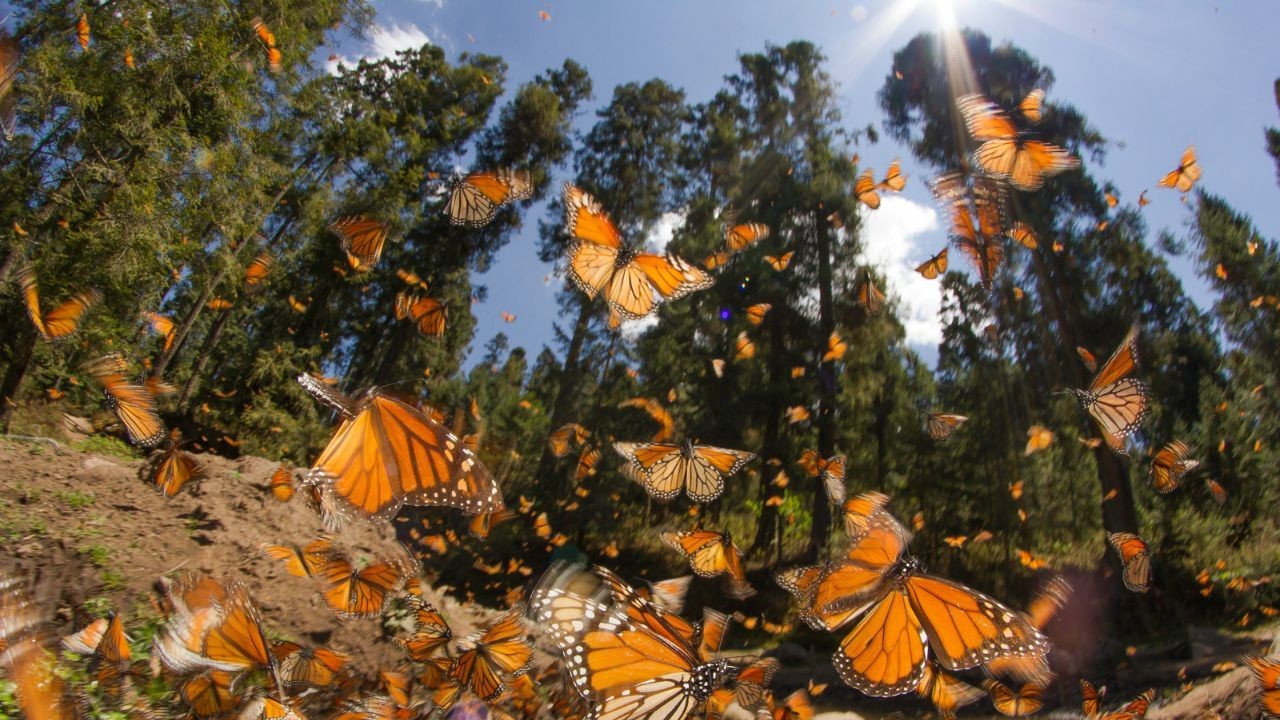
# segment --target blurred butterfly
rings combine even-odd
[[[877,184],[873,176],[873,172],[869,167],[858,177],[855,183],[854,192],[856,199],[871,209],[876,209],[881,205],[881,200],[877,191]]]
[[[688,559],[694,573],[700,577],[709,578],[726,576],[725,591],[728,596],[737,600],[743,600],[757,594],[747,581],[742,562],[742,553],[733,543],[729,535],[703,530],[691,530],[676,532],[664,532],[661,537],[665,543],[677,550]]]
[[[1038,246],[1038,241],[1034,232],[1028,225],[1020,221],[1016,221],[1013,225],[1008,233],[1011,238],[1027,249],[1036,249]]]
[[[77,22],[77,41],[82,50],[87,50],[91,39],[91,30],[87,15],[82,13]]]
[[[722,494],[726,478],[735,474],[748,462],[755,457],[755,453],[694,444],[687,439],[683,444],[614,442],[614,450],[629,462],[631,470],[652,497],[662,502],[671,500],[683,491],[696,503],[710,502]]]
[[[1087,680],[1081,679],[1080,684],[1082,695],[1082,708],[1085,715],[1089,720],[1097,718],[1100,714],[1102,706],[1102,702],[1105,697],[1107,690],[1105,686],[1097,689]]]
[[[494,526],[512,519],[516,517],[516,513],[505,509],[495,512],[485,512],[474,515],[469,522],[469,531],[472,536],[481,539],[486,539]]]
[[[695,291],[711,287],[715,282],[701,270],[671,254],[661,255],[636,251],[625,245],[621,234],[596,200],[583,190],[566,183],[563,191],[566,230],[573,239],[568,250],[570,280],[591,299],[602,293],[612,313],[623,319],[638,319],[649,315],[660,301],[676,299]]]
[[[124,427],[131,442],[144,448],[152,448],[159,444],[166,436],[165,428],[157,413],[154,396],[146,388],[129,383],[124,376],[127,366],[118,355],[109,355],[90,363],[86,369],[95,380],[102,385],[105,398],[109,407]]]
[[[780,256],[765,255],[764,258],[775,271],[780,272],[787,269],[794,255],[794,251],[789,251]]]
[[[239,705],[240,697],[231,691],[233,675],[229,672],[213,670],[190,677],[180,688],[179,694],[197,717],[214,717],[228,714]]]
[[[927,417],[927,428],[929,436],[935,440],[944,440],[950,438],[961,425],[969,419],[965,416],[951,413],[929,413]]]
[[[713,270],[717,267],[723,266],[727,263],[731,256],[728,251],[720,251],[703,259],[702,263],[703,267],[708,271]]]
[[[1081,346],[1078,346],[1075,350],[1088,371],[1092,373],[1096,372],[1097,368],[1097,359],[1088,349]]]
[[[1023,117],[1029,122],[1033,124],[1039,123],[1042,118],[1045,94],[1043,90],[1039,89],[1034,89],[1019,103],[1019,110]]]
[[[820,477],[827,497],[830,503],[838,505],[844,503],[846,498],[845,475],[847,458],[843,455],[836,455],[824,460],[815,450],[806,450],[797,461],[810,477]]]
[[[793,424],[810,420],[811,414],[807,407],[801,405],[797,405],[788,408],[785,412],[786,417],[789,424]]]
[[[262,545],[260,549],[267,557],[285,562],[285,571],[296,577],[309,577],[318,575],[326,570],[332,550],[331,542],[326,539],[317,539],[303,547],[276,545]]]
[[[823,362],[829,362],[841,360],[847,351],[848,346],[837,331],[832,331],[828,338],[827,347],[822,359]]]
[[[1039,190],[1046,178],[1079,166],[1079,160],[1060,147],[1044,142],[1030,139],[1020,132],[1006,114],[996,105],[980,95],[969,95],[957,99],[957,106],[971,135],[982,143],[974,153],[974,161],[980,168],[993,177],[1008,180],[1015,188],[1025,191]]]
[[[983,684],[990,694],[993,704],[1001,714],[1011,717],[1023,717],[1037,713],[1043,706],[1043,686],[1030,682],[1024,684],[1016,692],[998,681],[993,679],[987,679]]]
[[[152,649],[169,670],[181,674],[201,669],[210,669],[235,672],[265,668],[279,684],[277,663],[269,648],[257,607],[242,584],[230,581],[222,582],[210,577],[189,574],[164,584],[165,604],[171,609],[164,627],[153,640]]]
[[[330,687],[351,659],[347,654],[325,648],[304,648],[292,642],[278,642],[273,645],[272,651],[279,663],[280,675],[286,685],[300,685],[313,688]]]
[[[174,497],[186,483],[200,476],[199,466],[191,456],[181,450],[179,441],[180,436],[176,428],[171,434],[169,447],[165,451],[156,467],[153,477],[153,482],[155,489],[166,497]]]
[[[251,26],[267,53],[269,70],[274,73],[281,71],[282,56],[277,46],[276,36],[263,21],[260,17],[255,17],[251,22]]]
[[[501,316],[504,321],[509,324],[515,322],[516,316],[510,313],[506,312],[502,312]]]
[[[395,315],[397,319],[409,318],[412,322],[416,323],[419,331],[422,335],[437,337],[442,335],[446,328],[448,309],[438,300],[408,292],[401,292],[396,295],[395,302]]]
[[[1175,189],[1180,192],[1185,193],[1191,189],[1196,181],[1200,179],[1202,172],[1193,146],[1188,146],[1183,153],[1178,167],[1165,175],[1157,182],[1159,186]]]
[[[340,238],[342,250],[346,253],[351,266],[358,271],[370,270],[379,260],[391,228],[390,224],[360,216],[349,216],[334,220],[328,228]]]
[[[1189,457],[1190,449],[1186,444],[1178,440],[1174,440],[1167,444],[1156,453],[1152,461],[1150,473],[1150,481],[1153,487],[1160,493],[1168,493],[1177,489],[1183,476],[1198,466],[1199,462]]]
[[[1258,697],[1258,702],[1263,712],[1271,716],[1280,716],[1280,658],[1274,656],[1245,658],[1245,663],[1249,666],[1260,689]]]
[[[342,413],[345,419],[313,466],[307,478],[322,485],[325,522],[331,529],[353,515],[369,519],[385,519],[394,515],[403,504],[449,506],[471,513],[500,511],[503,507],[501,493],[489,470],[451,431],[419,410],[372,388],[364,391],[356,398],[348,397],[309,374],[299,375],[298,380],[307,391]]]
[[[812,720],[815,715],[815,710],[808,694],[803,688],[790,694],[779,704],[772,708],[772,720]]]
[[[389,594],[399,588],[404,582],[403,574],[396,564],[389,562],[378,562],[362,567],[353,566],[349,561],[331,555],[326,558],[323,572],[325,585],[324,598],[331,609],[342,618],[371,617],[381,613]]]
[[[634,407],[642,410],[648,414],[652,420],[659,424],[659,428],[650,439],[650,442],[663,442],[671,438],[674,433],[674,420],[665,407],[659,402],[651,398],[637,397],[619,403],[618,407],[621,409]]]
[[[760,325],[772,306],[770,303],[760,303],[749,306],[746,310],[746,316],[749,323],[756,326]]]
[[[563,457],[567,455],[572,445],[584,443],[591,435],[590,431],[576,423],[566,423],[551,434],[548,439],[548,443],[553,455],[557,457]]]
[[[883,308],[885,296],[875,285],[869,276],[867,277],[859,287],[857,293],[858,300],[868,314],[873,315],[878,314]]]
[[[930,280],[935,279],[946,272],[947,266],[948,248],[943,248],[939,253],[917,266],[916,271],[922,275],[925,279]]]
[[[127,672],[132,656],[128,638],[125,633],[121,615],[114,614],[109,618],[98,618],[77,632],[63,637],[60,646],[74,653],[84,656],[92,656],[99,665],[96,677],[99,683],[107,683]]]
[[[1215,501],[1219,506],[1224,505],[1228,497],[1226,489],[1217,481],[1211,478],[1206,478],[1206,487]]]
[[[1138,327],[1134,325],[1114,353],[1098,371],[1087,390],[1072,389],[1087,412],[1098,426],[1106,443],[1113,451],[1123,452],[1125,438],[1139,428],[1149,409],[1149,392],[1147,386],[1139,380],[1126,377],[1138,367],[1137,343]]]
[[[270,486],[273,497],[278,501],[283,502],[289,501],[294,496],[294,475],[293,468],[286,463],[282,463],[273,473],[270,480]]]
[[[732,252],[739,252],[751,245],[762,240],[767,239],[770,235],[770,230],[766,225],[759,223],[747,223],[726,227],[725,234],[726,247]]]
[[[1120,558],[1123,571],[1123,581],[1126,588],[1134,592],[1144,593],[1149,589],[1152,575],[1149,552],[1146,543],[1136,535],[1126,532],[1108,533],[1107,540]]]
[[[272,269],[275,262],[274,258],[269,252],[263,251],[246,267],[244,279],[246,285],[251,291],[259,288],[264,284]]]
[[[895,159],[890,165],[887,171],[884,179],[880,182],[879,187],[888,190],[898,192],[902,191],[905,187],[906,180],[907,176],[901,172],[900,160]]]
[[[415,272],[400,268],[395,271],[398,278],[406,284],[416,287],[424,291],[428,289],[428,284]]]
[[[1054,438],[1054,433],[1050,430],[1040,425],[1036,424],[1031,426],[1027,431],[1028,440],[1024,450],[1024,455],[1028,456],[1045,449],[1051,444]]]
[[[103,298],[97,290],[86,290],[74,295],[46,314],[41,310],[35,273],[32,267],[26,266],[18,273],[17,281],[22,290],[29,317],[39,334],[47,340],[63,339],[71,336],[77,332],[85,313]]]
[[[919,696],[930,700],[943,720],[954,720],[956,710],[977,701],[985,694],[981,690],[963,681],[939,668],[936,663],[928,662],[925,668],[923,676],[915,691]]]
[[[734,344],[734,360],[741,360],[753,358],[756,353],[756,345],[745,330],[739,332]]]
[[[287,299],[290,307],[294,312],[300,314],[306,311],[307,305],[297,300],[293,295],[289,295]]]
[[[498,697],[505,685],[504,676],[519,676],[529,669],[533,656],[533,649],[522,621],[525,607],[521,602],[493,622],[477,637],[464,640],[462,644],[471,646],[459,655],[449,675],[460,685],[469,687],[475,695],[487,703]]]
[[[985,595],[945,579],[920,573],[918,562],[904,554],[911,535],[884,507],[887,497],[875,494],[856,498],[864,507],[851,518],[846,513],[846,525],[854,524],[850,548],[842,559],[815,566],[792,568],[775,576],[779,585],[792,594],[801,606],[801,618],[816,629],[834,631],[857,619],[857,623],[841,642],[833,659],[838,674],[849,685],[868,695],[887,698],[915,690],[924,678],[926,663],[930,656],[948,671],[964,670],[1001,656],[1038,657],[1049,652],[1048,641],[1021,615]]]
[[[215,297],[206,303],[207,308],[214,311],[223,311],[228,310],[233,307],[233,303],[228,299],[219,297]]]
[[[452,636],[452,632],[448,624],[435,608],[424,600],[413,598],[409,604],[414,616],[414,630],[409,636],[398,641],[413,662],[426,662],[439,651],[445,649]]]
[[[586,478],[596,474],[596,466],[601,458],[601,453],[598,448],[591,446],[585,446],[579,455],[575,468],[574,478],[576,482],[580,482]]]
[[[501,207],[508,203],[531,198],[533,189],[529,172],[504,170],[488,172],[475,172],[460,178],[452,187],[446,210],[453,224],[474,227],[481,227],[489,223]]]

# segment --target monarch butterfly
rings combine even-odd
[[[1139,208],[1144,207],[1151,203],[1146,197],[1147,190],[1144,189],[1140,194],[1138,200],[1138,204]]]
[[[1155,698],[1154,689],[1149,689],[1141,694],[1135,699],[1116,711],[1093,716],[1099,717],[1103,720],[1140,720],[1145,717],[1150,704]]]
[[[580,482],[586,478],[595,475],[596,471],[596,467],[601,457],[601,452],[595,447],[588,446],[583,448],[576,463],[574,476],[575,482]]]
[[[576,423],[565,423],[547,438],[547,444],[552,450],[552,456],[563,457],[567,455],[572,442],[579,445],[591,436],[591,431]]]
[[[644,410],[653,420],[659,424],[659,430],[650,438],[650,442],[663,442],[669,439],[674,434],[674,419],[662,404],[655,400],[650,398],[637,397],[622,402],[618,404],[619,409],[634,407]]]
[[[267,56],[269,72],[278,73],[282,68],[282,52],[278,49],[275,35],[260,17],[256,17],[251,21],[251,25],[263,46]]]
[[[1115,208],[1119,201],[1117,197],[1108,191],[1104,196],[1104,198],[1109,208]]]
[[[408,637],[398,642],[414,662],[425,662],[439,650],[445,648],[452,635],[449,625],[434,607],[424,600],[417,599],[410,603],[415,615],[414,632]]]
[[[1126,532],[1108,533],[1107,540],[1120,558],[1123,571],[1123,581],[1126,588],[1134,592],[1145,593],[1149,588],[1152,576],[1149,551],[1145,542],[1139,536]]]
[[[1033,230],[1025,222],[1017,221],[1013,225],[1009,231],[1009,236],[1019,244],[1028,249],[1036,249],[1038,246],[1038,240]]]
[[[683,610],[685,601],[693,576],[682,576],[649,583],[647,587],[648,599],[658,608],[670,614],[679,615]]]
[[[275,260],[271,253],[264,251],[257,256],[246,268],[244,282],[251,290],[255,290],[264,284],[274,265]]]
[[[375,389],[367,389],[356,399],[345,396],[313,376],[305,374],[298,377],[299,383],[316,397],[338,409],[346,418],[308,474],[310,480],[324,485],[326,522],[331,528],[353,514],[369,519],[384,520],[394,515],[402,505],[442,505],[458,508],[468,513],[493,512],[503,509],[501,493],[490,472],[452,432],[420,411]]]
[[[769,227],[761,223],[747,223],[726,227],[725,240],[727,248],[732,252],[739,252],[752,244],[768,238],[770,234]]]
[[[915,690],[919,696],[930,700],[943,720],[954,720],[956,710],[975,702],[983,696],[983,691],[938,668],[936,663],[930,662],[926,664],[922,680]]]
[[[725,360],[721,358],[715,358],[710,360],[713,373],[716,378],[723,378],[726,364]]]
[[[1043,706],[1042,699],[1044,688],[1036,683],[1026,683],[1016,692],[998,681],[993,679],[989,679],[984,682],[984,686],[988,691],[996,708],[1001,714],[1011,717],[1022,717],[1037,713]]]
[[[842,641],[832,660],[840,677],[848,684],[866,694],[881,697],[895,696],[918,688],[930,655],[947,671],[966,669],[1002,656],[1038,657],[1048,653],[1048,641],[1019,613],[1009,609],[992,598],[945,579],[920,573],[918,562],[904,553],[911,534],[883,508],[882,496],[870,496],[857,524],[862,528],[843,559],[817,566],[795,568],[776,575],[778,583],[800,601],[802,618],[817,629],[833,631],[857,619],[857,623]]]
[[[968,420],[967,416],[950,413],[928,413],[927,418],[927,428],[930,438],[934,440],[944,440],[950,438],[961,425]]]
[[[303,685],[308,687],[321,688],[330,686],[351,659],[347,654],[325,648],[303,648],[291,642],[280,642],[273,645],[273,653],[279,661],[280,674],[286,685]]]
[[[675,532],[664,532],[661,537],[665,543],[677,550],[689,560],[692,569],[698,577],[711,578],[726,575],[725,591],[732,599],[743,600],[757,594],[747,581],[742,562],[742,553],[733,543],[730,535],[701,530]]]
[[[529,669],[534,653],[523,624],[524,603],[519,603],[491,624],[479,637],[463,642],[473,645],[458,656],[449,675],[460,685],[469,686],[474,694],[486,703],[498,697],[505,685],[502,675],[520,676]]]
[[[794,251],[789,251],[779,256],[764,255],[764,259],[775,271],[780,272],[787,269],[794,255]]]
[[[755,457],[755,453],[694,444],[690,439],[681,444],[615,442],[613,446],[616,452],[629,462],[631,468],[651,496],[662,502],[670,501],[683,490],[695,503],[707,503],[722,495],[726,478],[735,474],[748,462]]]
[[[28,314],[38,333],[47,340],[56,340],[70,337],[77,332],[84,316],[92,306],[101,301],[101,293],[95,290],[85,290],[74,295],[47,313],[42,312],[40,305],[36,278],[33,268],[26,266],[18,274],[18,282],[23,292]]]
[[[1016,188],[1026,191],[1039,190],[1046,178],[1079,166],[1079,160],[1060,147],[1045,142],[1029,139],[1019,132],[1008,116],[993,103],[980,95],[970,95],[958,99],[958,107],[972,136],[982,143],[974,153],[974,162],[991,176],[1007,180]]]
[[[207,308],[214,311],[222,311],[227,310],[233,307],[233,303],[229,300],[217,296],[206,303]]]
[[[780,666],[779,660],[773,658],[758,658],[737,672],[733,679],[733,697],[739,706],[748,711],[754,711],[765,703],[767,693],[767,689]]]
[[[267,642],[256,607],[244,586],[234,582],[221,582],[209,577],[189,575],[165,586],[166,603],[172,608],[163,631],[152,645],[165,666],[177,674],[205,668],[233,672],[265,667],[279,684],[278,666]]]
[[[325,560],[324,579],[327,587],[324,593],[325,601],[338,616],[344,618],[370,617],[380,614],[390,593],[398,589],[405,582],[401,569],[391,562],[378,562],[358,569],[347,560],[330,556]]]
[[[676,299],[695,291],[711,287],[715,282],[706,273],[672,254],[661,255],[639,252],[625,246],[621,234],[592,195],[566,182],[563,192],[566,228],[573,241],[568,250],[569,275],[577,287],[591,299],[602,292],[612,313],[621,318],[633,320],[649,315],[659,301]]]
[[[551,536],[552,529],[546,512],[542,512],[535,518],[534,525],[535,534],[540,538],[547,539]]]
[[[1009,677],[1025,683],[1033,683],[1042,687],[1047,686],[1052,679],[1053,674],[1044,658],[1020,658],[1002,657],[993,660],[985,665],[986,671],[1001,677]],[[1026,615],[1032,626],[1042,631],[1066,603],[1071,590],[1071,585],[1062,578],[1058,577],[1053,579],[1042,588],[1033,599],[1027,608]]]
[[[167,352],[172,346],[174,339],[174,332],[175,325],[172,319],[154,312],[148,312],[144,314],[152,331],[161,336],[164,340],[164,351]]]
[[[870,492],[861,494],[843,503],[842,510],[842,519],[845,532],[848,537],[853,538],[859,536],[867,530],[871,521],[888,503],[890,499],[887,495],[876,492]]]
[[[227,714],[237,707],[240,700],[239,696],[231,691],[232,676],[229,672],[213,670],[191,677],[181,686],[180,695],[190,706],[197,717],[213,717]]]
[[[1019,110],[1023,117],[1029,122],[1033,124],[1039,123],[1042,118],[1043,112],[1043,104],[1045,96],[1045,92],[1040,89],[1032,89],[1019,105]]]
[[[1081,679],[1080,684],[1082,695],[1082,709],[1086,717],[1091,720],[1099,716],[1102,708],[1102,702],[1105,697],[1107,689],[1105,686],[1097,689],[1087,680]]]
[[[293,295],[289,295],[287,299],[290,307],[294,312],[300,314],[306,312],[307,308],[307,305],[296,299]]]
[[[445,332],[447,317],[447,308],[438,300],[407,292],[401,292],[396,295],[395,302],[395,315],[397,319],[409,318],[416,323],[419,331],[422,335],[438,337]]]
[[[584,583],[583,574],[558,564],[549,570],[531,596],[535,618],[547,630],[565,658],[573,685],[590,703],[589,717],[617,720],[684,720],[726,682],[726,660],[705,661],[700,658],[690,636],[674,628],[669,620],[675,617],[661,612],[633,591],[609,602],[575,591]]]
[[[427,290],[429,286],[417,273],[401,268],[395,271],[398,278],[402,280],[405,284],[416,287],[422,290]]]
[[[925,279],[930,280],[935,279],[946,272],[948,259],[948,249],[944,247],[941,251],[916,267],[916,271],[922,275]]]
[[[734,360],[741,360],[753,358],[756,353],[756,346],[753,340],[749,336],[745,330],[740,332],[735,340],[734,349]]]
[[[724,266],[729,261],[731,254],[727,251],[720,251],[704,258],[701,264],[705,270],[710,271],[718,267]]]
[[[1024,451],[1024,455],[1028,456],[1045,449],[1052,443],[1055,436],[1053,432],[1041,425],[1035,424],[1028,428],[1027,433],[1028,439]]]
[[[490,172],[475,172],[458,179],[452,187],[446,210],[453,224],[477,228],[488,224],[502,206],[508,203],[531,198],[533,189],[529,173],[524,171],[499,170]]]
[[[843,455],[837,455],[830,458],[824,459],[814,450],[806,450],[801,456],[798,462],[810,477],[821,477],[827,497],[832,504],[843,504],[846,498],[845,475],[847,458]]]
[[[1097,359],[1088,349],[1081,346],[1077,346],[1076,351],[1082,362],[1090,373],[1095,373],[1097,370]]]
[[[295,492],[293,484],[294,476],[293,468],[286,463],[282,463],[273,473],[270,480],[271,493],[276,500],[280,502],[286,502],[291,499]]]
[[[1280,716],[1280,659],[1273,656],[1266,657],[1249,657],[1244,660],[1249,666],[1260,688],[1258,700],[1263,712],[1271,716]]]
[[[986,290],[990,291],[997,273],[1004,259],[1004,251],[1002,246],[997,242],[980,237],[972,240],[960,238],[956,241],[956,245],[969,259],[973,267],[977,269],[982,287]]]
[[[885,297],[884,293],[877,288],[871,278],[867,277],[859,287],[857,293],[858,300],[868,314],[873,315],[878,314],[882,310]]]
[[[313,541],[302,547],[279,545],[262,545],[259,550],[269,558],[285,562],[285,571],[296,577],[311,577],[323,573],[327,568],[332,549],[331,541],[322,538]]]
[[[492,513],[479,513],[473,516],[469,523],[469,532],[475,537],[482,539],[487,538],[493,527],[503,522],[507,521],[516,517],[516,513],[505,509]]]
[[[1188,146],[1183,153],[1178,167],[1165,175],[1158,181],[1158,186],[1176,189],[1178,192],[1187,193],[1201,176],[1202,172],[1193,146]]]
[[[82,50],[87,50],[91,40],[91,30],[89,21],[86,14],[82,14],[77,21],[77,41]]]
[[[237,716],[237,720],[305,720],[302,715],[290,706],[284,704],[275,699],[265,695],[259,695],[247,701],[241,708]]]
[[[869,168],[860,174],[855,183],[854,192],[856,199],[871,209],[877,209],[881,203],[881,199],[876,191],[877,189],[877,184],[873,176],[873,171]]]
[[[900,160],[895,159],[890,165],[884,178],[879,185],[882,188],[893,191],[898,192],[902,191],[905,187],[907,176],[901,172]]]
[[[92,377],[103,386],[103,391],[108,405],[124,427],[131,442],[144,448],[153,448],[166,437],[165,428],[157,413],[154,397],[146,388],[128,383],[123,375],[127,367],[119,355],[109,355],[92,362],[86,368]]]
[[[811,414],[807,407],[803,405],[795,405],[787,408],[785,412],[789,424],[793,424],[810,420]]]
[[[1088,390],[1073,389],[1085,409],[1098,426],[1108,446],[1114,451],[1123,453],[1125,438],[1138,428],[1149,410],[1149,390],[1142,381],[1126,377],[1138,367],[1137,339],[1138,326],[1134,324],[1114,353],[1102,366],[1091,382]]]
[[[378,262],[391,228],[390,224],[360,216],[348,216],[336,220],[329,224],[329,229],[340,238],[341,246],[353,268],[358,271],[366,271]]]
[[[772,306],[770,303],[760,303],[749,306],[746,310],[746,316],[749,323],[756,326],[761,324],[766,314],[771,310]]]
[[[808,693],[803,688],[788,695],[779,706],[772,708],[772,720],[811,720],[815,715],[815,711]]]
[[[97,675],[99,682],[105,683],[119,676],[127,670],[132,656],[128,638],[125,633],[121,615],[113,613],[110,619],[98,618],[77,632],[62,638],[60,646],[78,655],[99,657],[103,663]]]
[[[1221,506],[1226,502],[1228,496],[1225,488],[1217,481],[1211,478],[1206,478],[1206,487],[1217,504]]]
[[[832,331],[828,338],[826,350],[822,358],[822,362],[832,362],[840,360],[844,356],[848,349],[848,344],[843,340],[838,331]]]
[[[200,476],[200,468],[194,459],[189,455],[181,450],[178,442],[179,432],[175,429],[171,435],[170,445],[161,458],[153,477],[153,483],[156,491],[162,493],[166,498],[175,496],[187,482]]]
[[[1183,476],[1198,466],[1200,462],[1190,458],[1190,449],[1184,442],[1173,440],[1156,453],[1152,461],[1150,476],[1150,481],[1153,487],[1160,493],[1168,493],[1177,489]]]

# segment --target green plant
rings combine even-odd
[[[138,454],[133,447],[122,441],[112,437],[104,436],[91,436],[72,444],[72,448],[77,451],[117,457],[130,460],[138,458]]]
[[[91,493],[75,490],[70,490],[66,491],[56,491],[53,496],[72,508],[79,509],[93,505],[96,500],[95,496]]]
[[[82,604],[82,608],[89,614],[95,617],[104,617],[110,614],[112,607],[111,601],[107,598],[99,595],[88,598]]]

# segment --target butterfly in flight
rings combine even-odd
[[[1152,461],[1150,473],[1150,483],[1159,493],[1168,493],[1177,489],[1185,475],[1199,466],[1199,461],[1190,457],[1191,449],[1181,441],[1175,440],[1168,443],[1155,454]]]
[[[964,670],[1000,657],[1041,657],[1049,651],[1049,641],[1021,614],[989,597],[957,583],[920,572],[919,562],[904,553],[911,535],[884,507],[887,497],[877,494],[855,499],[865,501],[844,521],[856,531],[843,558],[820,565],[795,568],[777,574],[777,582],[800,602],[802,618],[814,628],[835,631],[857,620],[840,644],[832,660],[840,677],[849,685],[871,696],[890,697],[915,690],[924,678],[927,659],[931,657],[946,671]]]
[[[567,252],[569,276],[577,287],[591,299],[602,293],[612,313],[611,326],[621,319],[638,320],[653,312],[658,302],[676,299],[693,292],[711,287],[715,281],[702,270],[669,253],[664,255],[636,251],[626,244],[620,232],[598,202],[589,194],[566,182],[563,193],[566,229],[572,240]]]
[[[131,383],[126,378],[127,364],[117,355],[109,355],[90,363],[86,368],[90,375],[101,385],[108,405],[125,429],[130,441],[144,448],[156,447],[166,436],[165,427],[158,414],[153,393],[145,387]]]
[[[469,514],[503,510],[501,491],[488,469],[459,438],[430,416],[376,389],[367,389],[352,399],[310,374],[297,378],[302,387],[343,414],[343,422],[312,467],[307,479],[321,485],[326,524],[333,529],[352,516],[375,520],[389,519],[404,505],[442,505],[459,509]]]
[[[531,198],[533,189],[529,172],[502,169],[497,171],[475,172],[459,178],[452,186],[446,209],[452,223],[477,228],[488,224],[502,207],[509,203]]]
[[[1137,348],[1138,326],[1134,325],[1109,359],[1102,365],[1087,389],[1072,389],[1086,411],[1098,426],[1106,443],[1113,451],[1123,453],[1125,438],[1139,428],[1149,409],[1149,390],[1143,381],[1128,377],[1138,366],[1138,352]]]
[[[661,537],[665,543],[677,550],[689,560],[693,572],[700,577],[709,578],[725,576],[725,591],[731,598],[742,600],[757,594],[747,581],[743,565],[742,554],[729,535],[703,530],[691,530],[676,532],[664,532]]]
[[[19,272],[17,279],[22,291],[29,317],[40,335],[47,340],[58,340],[70,337],[77,332],[84,316],[92,306],[101,301],[101,293],[95,290],[88,290],[77,293],[46,313],[41,310],[36,278],[33,268],[27,266]]]
[[[927,418],[927,428],[929,436],[935,440],[944,440],[950,438],[959,427],[969,419],[965,416],[951,413],[928,413]]]
[[[1178,167],[1165,175],[1158,181],[1158,186],[1171,188],[1183,193],[1187,192],[1193,187],[1194,183],[1200,179],[1202,172],[1193,146],[1188,146],[1183,153]]]
[[[651,496],[662,502],[670,501],[683,491],[693,502],[706,503],[716,499],[723,493],[726,478],[738,472],[744,465],[755,457],[755,453],[694,444],[690,439],[681,444],[614,442],[614,448],[618,454],[628,461],[632,472]]]
[[[1061,172],[1079,167],[1079,160],[1060,147],[1027,137],[1000,108],[981,95],[968,95],[958,99],[957,105],[971,136],[982,143],[974,153],[975,164],[992,177],[1006,180],[1019,190],[1032,191],[1040,189],[1046,179]]]
[[[1108,542],[1120,557],[1122,568],[1122,576],[1125,587],[1134,592],[1145,593],[1149,588],[1152,577],[1149,551],[1145,542],[1135,534],[1124,532],[1109,533],[1107,537]]]
[[[342,250],[347,254],[349,265],[358,272],[371,269],[379,260],[391,228],[390,224],[360,216],[350,216],[334,220],[328,228],[340,238]]]

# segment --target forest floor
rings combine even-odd
[[[169,499],[152,490],[149,462],[117,453],[124,446],[87,441],[2,438],[0,446],[0,574],[29,578],[34,599],[57,633],[67,633],[109,608],[125,613],[127,624],[158,617],[150,602],[152,585],[160,575],[181,569],[237,578],[245,582],[259,603],[271,638],[322,644],[352,655],[354,670],[369,674],[397,664],[403,656],[376,619],[338,621],[326,606],[313,580],[288,576],[280,562],[263,557],[261,544],[302,545],[322,535],[323,526],[302,492],[285,504],[273,499],[268,480],[278,464],[262,458],[227,459],[211,455],[196,455],[205,476]],[[1122,702],[1149,685],[1157,688],[1160,699],[1149,715],[1152,720],[1200,720],[1210,708],[1227,720],[1258,717],[1255,685],[1247,668],[1221,665],[1263,652],[1275,628],[1238,632],[1193,628],[1190,648],[1179,658],[1135,662],[1114,678],[1110,700]],[[779,685],[802,688],[811,676],[831,688],[815,702],[823,708],[854,707],[866,716],[921,715],[926,707],[918,702],[888,704],[869,701],[842,687],[823,656],[786,643],[776,654],[797,653],[809,662],[785,662]],[[403,553],[390,524],[348,526],[334,541],[353,557],[388,558]],[[457,601],[439,586],[427,595],[448,617],[456,637],[464,637],[497,611]],[[1065,700],[1075,690],[1073,681],[1058,683],[1065,710],[1075,711]],[[1183,667],[1190,686],[1177,678]]]

